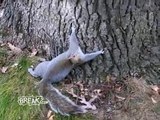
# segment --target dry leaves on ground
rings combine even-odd
[[[32,52],[29,57],[33,57],[34,56],[38,53],[37,49],[33,48],[35,49],[32,49]]]
[[[7,69],[8,71],[8,66],[4,67],[3,67],[0,69],[2,73],[6,73]]]
[[[21,49],[15,46],[10,43],[8,43],[8,46],[14,54],[19,54],[23,51]]]
[[[47,120],[54,120],[54,116],[52,111],[50,109],[47,114]]]

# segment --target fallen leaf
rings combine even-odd
[[[160,88],[156,85],[150,85],[151,89],[154,90],[158,95],[159,93]]]
[[[52,111],[50,109],[47,114],[47,118],[48,118],[52,115]]]
[[[2,67],[1,70],[2,73],[6,73],[6,72],[8,69],[8,67]]]
[[[36,49],[32,49],[32,52],[30,56],[31,57],[35,56],[38,52]]]
[[[18,66],[18,63],[14,63],[11,67],[13,68],[14,67]]]
[[[119,92],[121,91],[122,87],[119,87],[115,88],[116,91]]]
[[[102,95],[101,91],[102,93],[101,89],[96,89],[93,91],[95,95],[96,94],[98,96],[102,96]]]
[[[82,81],[80,81],[75,84],[78,85],[81,91],[85,90],[84,89],[84,84],[83,86]]]
[[[152,96],[151,98],[152,101],[155,105],[157,102]]]
[[[1,43],[0,47],[1,46],[2,47],[6,45],[6,43]]]
[[[97,98],[97,96],[93,96],[95,97],[91,98],[88,102],[85,97],[80,97],[81,100],[79,101],[84,104],[83,107],[83,108],[88,109],[96,110],[97,109],[95,105],[92,105],[92,102],[95,101],[96,97]]]
[[[47,118],[50,118],[52,115],[52,111],[50,109],[47,114]]]
[[[53,120],[54,115],[53,115],[51,110],[49,110],[47,114],[47,119],[49,120]]]
[[[77,98],[79,98],[79,96],[74,93],[74,89],[72,88],[66,90],[68,93],[72,95],[72,97]]]
[[[116,95],[116,97],[120,100],[125,100],[126,98]]]
[[[8,43],[8,46],[11,50],[12,51],[16,54],[18,54],[22,52],[22,50],[20,48],[16,47],[10,43]]]
[[[47,119],[49,120],[53,120],[54,115],[52,115]]]

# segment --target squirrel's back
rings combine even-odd
[[[68,59],[68,53],[66,52],[64,53],[63,53],[58,56],[49,62],[48,66],[45,73],[43,77],[43,79],[48,81],[52,83],[53,82],[58,82],[67,76],[74,66],[72,62]]]

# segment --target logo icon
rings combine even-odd
[[[31,106],[34,105],[46,104],[49,102],[45,100],[44,99],[42,96],[20,96],[22,97],[18,97],[18,101],[19,105],[24,105],[22,106],[27,105]]]

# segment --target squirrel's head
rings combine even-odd
[[[69,56],[69,60],[74,64],[76,64],[80,63],[81,60],[79,55],[77,54],[73,54]]]

